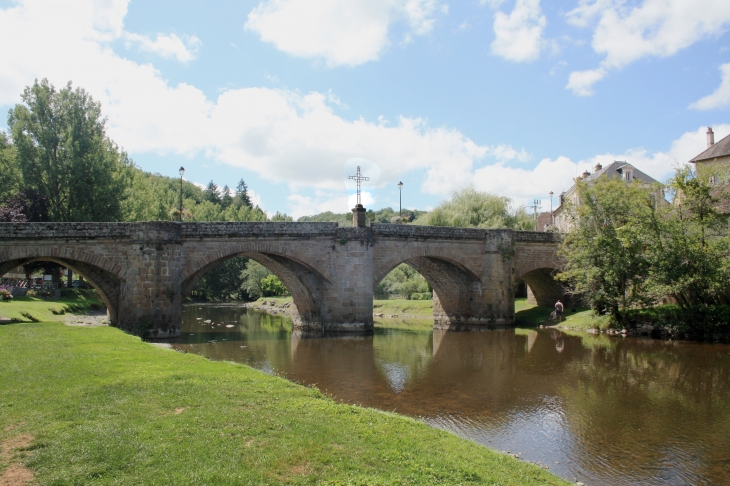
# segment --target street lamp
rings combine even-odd
[[[399,216],[403,217],[402,216],[402,191],[403,183],[401,182],[398,183],[399,191]]]
[[[183,200],[183,176],[185,171],[184,167],[181,166],[179,170],[180,178],[180,196],[179,217],[179,221],[182,222]]]
[[[551,199],[551,221],[550,225],[553,226],[554,226],[553,206],[553,199],[552,199],[554,194],[551,190],[549,194],[549,195]]]

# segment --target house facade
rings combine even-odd
[[[632,183],[636,182],[648,187],[659,182],[641,171],[631,164],[625,161],[614,161],[613,163],[605,167],[600,164],[595,165],[593,174],[586,170],[580,177],[580,180],[590,184],[603,177],[610,178],[618,178],[623,180],[627,183]],[[577,190],[577,184],[574,183],[570,188],[559,196],[558,207],[553,213],[554,225],[560,232],[569,232],[572,228],[572,223],[567,208],[568,204],[579,205],[579,198]]]
[[[717,184],[730,181],[730,135],[725,137],[715,144],[714,133],[711,127],[708,127],[707,134],[707,149],[689,161],[695,165],[696,173],[708,176],[710,183]]]

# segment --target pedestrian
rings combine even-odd
[[[559,300],[558,300],[555,305],[555,311],[556,319],[560,322],[562,321],[562,317],[564,308],[563,303]]]

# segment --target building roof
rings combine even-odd
[[[611,164],[604,167],[600,170],[593,173],[585,179],[585,180],[594,181],[603,176],[610,178],[623,178],[623,170],[627,167],[633,170],[633,179],[638,179],[639,181],[651,184],[659,182],[641,171],[634,166],[625,161],[615,161]]]
[[[730,155],[730,134],[708,148],[697,156],[689,161],[693,163],[702,161],[709,160],[725,156]]]

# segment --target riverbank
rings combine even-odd
[[[5,452],[0,456],[0,477],[31,478],[37,483],[216,484],[291,484],[321,482],[337,484],[568,484],[543,470],[402,416],[334,402],[315,389],[300,386],[244,366],[161,349],[111,327],[70,327],[55,323],[30,323],[0,326],[0,422],[0,438]]]

